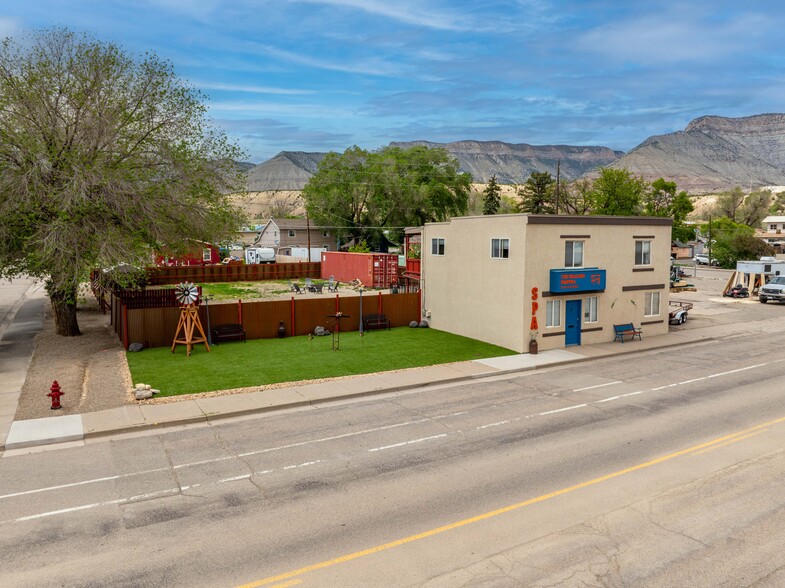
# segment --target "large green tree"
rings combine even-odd
[[[643,195],[645,194],[648,187],[647,182],[641,177],[633,176],[629,170],[625,169],[601,168],[599,172],[599,177],[595,179],[591,190],[588,195],[591,205],[591,213],[597,215],[634,216],[641,213]]]
[[[702,233],[708,236],[712,242],[712,258],[717,260],[722,267],[731,269],[735,267],[737,261],[742,260],[758,259],[763,255],[773,255],[773,248],[754,236],[754,229],[743,223],[737,223],[726,217],[721,217],[701,226]]]
[[[115,45],[60,29],[39,32],[19,41],[5,39],[0,46],[0,276],[28,275],[44,279],[54,312],[57,334],[79,335],[76,308],[77,286],[88,277],[90,268],[145,265],[154,249],[178,250],[190,238],[211,241],[231,234],[241,221],[227,196],[240,186],[240,171],[234,162],[241,154],[208,122],[202,96],[175,75],[171,64],[151,54],[135,59]]]
[[[466,173],[459,173],[458,161],[444,149],[416,146],[411,148],[387,147],[377,152],[369,152],[355,146],[348,149],[342,154],[330,153],[323,158],[316,173],[311,177],[303,191],[306,211],[315,223],[335,227],[339,236],[366,240],[370,243],[379,243],[382,233],[396,237],[402,235],[402,227],[422,224],[426,222],[446,220],[451,216],[466,213],[472,177]]]
[[[521,198],[520,211],[533,214],[554,214],[554,193],[556,181],[549,172],[535,172],[531,173],[522,187],[519,192]]]
[[[658,178],[651,185],[649,190],[643,194],[644,215],[651,216],[671,217],[673,219],[672,238],[681,241],[689,241],[695,238],[695,232],[694,228],[685,224],[684,222],[688,214],[693,211],[694,207],[686,191],[677,192],[677,182],[667,181],[662,178]]]

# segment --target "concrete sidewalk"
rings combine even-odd
[[[534,355],[526,354],[463,362],[392,372],[385,372],[331,381],[266,390],[250,393],[191,399],[162,404],[130,405],[114,409],[82,414],[11,422],[3,449],[10,450],[87,439],[116,434],[212,421],[232,417],[307,406],[315,407],[332,402],[360,397],[401,392],[425,386],[461,382],[561,365],[706,341],[725,334],[719,326],[704,329],[684,330],[633,342],[613,343],[546,351]],[[0,441],[5,430],[0,420]]]

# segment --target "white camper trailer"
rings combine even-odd
[[[245,249],[245,260],[246,264],[251,264],[276,263],[276,254],[273,248],[250,247]]]

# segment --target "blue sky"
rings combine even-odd
[[[249,161],[262,162],[283,150],[342,151],[353,144],[372,150],[391,142],[422,139],[440,142],[470,139],[536,144],[600,145],[627,151],[652,135],[682,130],[691,119],[708,114],[734,117],[785,111],[785,4],[779,1],[697,1],[391,0],[133,0],[1,0],[0,5],[0,36],[19,35],[30,29],[63,26],[117,43],[133,55],[151,51],[171,61],[180,76],[189,80],[208,97],[211,117],[246,151]]]

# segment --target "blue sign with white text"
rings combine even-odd
[[[576,292],[601,291],[605,290],[606,274],[606,270],[597,268],[572,268],[568,269],[554,269],[550,270],[550,292],[556,294],[566,294]]]

